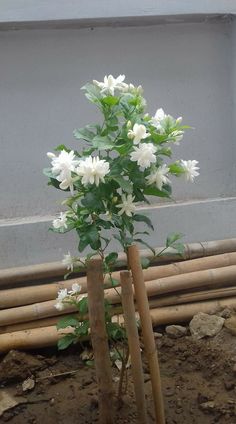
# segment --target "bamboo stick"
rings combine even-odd
[[[226,307],[231,308],[236,308],[236,297],[230,297],[230,298],[185,304],[176,306],[157,308],[150,310],[153,326],[171,324],[175,323],[188,322],[197,312],[215,313]],[[58,340],[63,335],[60,331],[58,332],[55,326],[48,326],[48,327],[28,329],[4,334],[0,334],[0,353],[5,353],[12,349],[33,349],[56,345]],[[113,317],[113,322],[124,322],[123,318],[120,314]],[[68,333],[72,331],[72,329],[63,329],[63,333]]]
[[[149,297],[190,289],[209,287],[211,288],[216,286],[226,287],[235,284],[236,276],[236,265],[230,265],[232,266],[182,274],[175,276],[166,277],[155,280],[147,281],[146,285],[148,296]],[[38,319],[74,312],[77,310],[73,307],[67,307],[62,311],[56,311],[55,306],[56,300],[43,302],[30,305],[7,309],[0,311],[0,327],[16,323],[31,321]],[[120,297],[121,291],[119,286],[115,290],[114,288],[105,290],[104,295],[109,302],[114,305],[120,303]]]
[[[0,309],[4,309],[19,306],[46,301],[51,299],[55,299],[59,290],[65,288],[70,289],[73,283],[77,283],[81,285],[81,293],[87,292],[86,277],[82,277],[69,280],[56,282],[57,283],[44,284],[28,287],[24,287],[12,289],[0,290]],[[143,271],[145,281],[150,281],[159,278],[185,273],[214,268],[230,266],[231,265],[236,265],[236,252],[233,252],[220,255],[212,256],[186,261],[179,262],[167,265],[155,266],[149,268]],[[113,278],[119,280],[119,272],[113,272]],[[109,277],[106,277],[105,282],[107,287],[111,286]]]
[[[236,296],[236,287],[228,287],[226,288],[221,288],[213,290],[207,290],[188,293],[174,294],[170,296],[153,297],[149,299],[149,308],[152,309],[159,307],[163,307],[176,305],[195,302],[199,302],[205,300],[215,300],[219,298],[223,300],[224,298],[228,297],[232,297]],[[54,317],[40,319],[32,321],[9,325],[0,328],[0,334],[10,333],[12,332],[35,328],[45,327],[47,326],[56,325],[60,318],[60,316],[52,316]],[[111,308],[111,314],[113,315],[122,314],[122,305],[116,305]],[[135,303],[135,309],[138,307]],[[72,316],[77,316],[76,314],[72,314]]]
[[[144,385],[144,380],[140,347],[138,331],[137,324],[136,320],[131,277],[129,271],[124,271],[120,273],[120,277],[122,293],[122,301],[124,316],[125,326],[127,333],[129,348],[130,355],[131,359],[131,366],[137,410],[140,424],[147,424],[147,413],[145,396]]]
[[[107,332],[106,330],[104,304],[103,275],[102,259],[93,259],[88,262],[87,273],[88,305],[89,312],[90,332],[91,339],[94,355],[96,373],[99,392],[98,390],[99,408],[99,416],[100,424],[113,424],[114,422],[112,376]]]
[[[148,300],[146,289],[144,281],[140,259],[138,249],[136,245],[128,246],[128,262],[131,269],[135,293],[141,325],[142,333],[144,342],[144,346],[149,365],[153,396],[154,405],[156,420],[157,424],[165,424],[165,420],[164,405],[162,395],[161,380],[158,359],[156,346],[152,326],[152,322],[150,316]]]
[[[60,262],[55,262],[51,263],[47,263],[20,267],[9,268],[0,270],[0,287],[12,285],[16,285],[23,282],[36,281],[43,279],[52,278],[63,276],[66,272],[65,266]],[[173,251],[171,256],[165,254],[159,257],[157,256],[153,262],[153,264],[157,264],[166,263],[185,259],[186,260],[202,257],[215,255],[232,252],[236,252],[236,238],[228,239],[204,242],[200,243],[193,243],[185,244],[185,250],[182,258]],[[125,267],[127,263],[126,255],[120,253],[118,259],[118,264],[120,268]],[[149,250],[141,250],[141,256],[151,258],[152,256]],[[163,248],[156,248],[157,255]]]

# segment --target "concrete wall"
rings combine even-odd
[[[151,215],[157,229],[152,240],[154,245],[162,244],[168,231],[180,231],[186,234],[186,241],[208,240],[236,236],[235,217],[236,194],[235,189],[236,170],[235,165],[236,154],[235,143],[236,128],[235,123],[236,67],[234,63],[236,39],[235,24],[230,17],[219,18],[205,22],[186,22],[179,24],[162,24],[127,27],[74,28],[0,31],[0,162],[0,248],[0,268],[61,259],[62,253],[68,250],[76,252],[76,242],[73,235],[57,236],[47,230],[55,213],[60,210],[60,202],[64,197],[62,193],[47,186],[41,169],[49,165],[45,154],[58,144],[63,143],[78,149],[78,143],[72,138],[72,130],[100,117],[93,106],[84,98],[80,88],[86,81],[95,78],[99,80],[107,73],[126,73],[127,79],[143,85],[151,113],[161,106],[175,116],[183,115],[185,122],[195,127],[195,131],[189,131],[180,147],[176,148],[176,157],[200,160],[201,174],[194,184],[187,184],[177,181],[173,184],[176,204],[153,205],[147,212]]]

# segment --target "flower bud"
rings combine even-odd
[[[181,124],[182,121],[182,117],[178,117],[176,120],[176,124]]]
[[[132,126],[132,124],[130,120],[126,122],[128,123],[126,125],[129,130]]]

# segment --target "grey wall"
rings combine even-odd
[[[48,187],[41,169],[49,164],[45,154],[58,144],[63,143],[78,149],[78,142],[74,141],[72,135],[73,128],[83,125],[99,117],[93,106],[86,101],[80,88],[86,81],[94,78],[101,80],[106,73],[126,73],[127,79],[143,85],[150,112],[154,113],[157,107],[162,107],[175,116],[183,115],[185,122],[196,128],[187,133],[180,147],[176,148],[176,157],[195,159],[200,161],[201,173],[195,184],[186,184],[177,180],[173,185],[175,198],[178,203],[173,205],[152,206],[149,211],[157,228],[152,240],[155,245],[161,245],[168,231],[176,230],[186,234],[186,241],[208,240],[236,236],[234,213],[236,202],[235,182],[236,172],[235,126],[236,72],[235,56],[236,36],[235,23],[230,19],[208,22],[152,25],[148,26],[71,29],[25,30],[0,32],[0,182],[0,268],[45,261],[60,260],[63,252],[69,249],[75,252],[76,244],[72,235],[59,237],[46,231],[55,213],[60,210],[60,201],[64,198],[63,194]]]

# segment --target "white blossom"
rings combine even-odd
[[[193,182],[195,177],[199,175],[199,171],[198,173],[199,167],[195,165],[199,164],[198,163],[198,161],[194,160],[181,160],[180,163],[184,171],[185,178],[188,182],[189,181]]]
[[[75,260],[71,255],[69,251],[68,254],[65,254],[63,259],[62,262],[63,265],[66,266],[67,270],[71,270],[71,272],[73,272],[73,268],[75,261]]]
[[[125,88],[127,84],[123,83],[124,79],[125,79],[125,75],[120,75],[116,78],[115,78],[111,75],[109,75],[104,77],[104,81],[103,82],[99,82],[95,80],[93,80],[93,83],[99,87],[100,89],[101,87],[101,92],[107,92],[111,94],[111,95],[115,95],[114,94],[115,89],[121,89]]]
[[[58,218],[54,219],[52,225],[53,223],[53,228],[58,229],[66,229],[68,228],[67,223],[67,213],[65,212],[60,212],[60,214]]]
[[[140,167],[145,168],[143,169],[148,168],[151,164],[156,162],[156,157],[154,153],[156,153],[157,149],[152,143],[143,143],[138,146],[140,147],[134,147],[134,151],[130,154],[131,161],[136,161]]]
[[[57,302],[55,305],[55,308],[60,311],[64,309],[65,307],[65,306],[63,302],[68,295],[67,289],[62,289],[58,291]]]
[[[75,172],[75,169],[78,164],[78,160],[75,157],[74,152],[73,150],[69,152],[69,153],[64,150],[62,150],[59,155],[58,157],[53,153],[49,152],[48,151],[47,156],[52,159],[51,162],[52,167],[51,169],[52,173],[60,183],[59,187],[64,190],[68,189],[69,187],[73,195],[73,182],[71,174],[71,172]]]
[[[75,284],[72,284],[72,288],[69,292],[68,291],[69,295],[73,295],[79,293],[81,290],[81,285],[77,283],[73,283]]]
[[[121,197],[122,203],[117,205],[118,208],[120,208],[120,210],[117,214],[122,215],[124,212],[127,216],[131,217],[136,208],[134,202],[133,204],[133,200],[136,198],[131,194],[127,194],[129,195],[122,194]]]
[[[149,175],[145,178],[147,178],[147,182],[149,185],[154,184],[155,184],[158,189],[161,190],[162,190],[163,184],[167,184],[171,182],[167,176],[167,175],[169,171],[168,165],[164,164],[161,166]]]
[[[150,122],[151,122],[153,126],[157,128],[158,130],[162,129],[161,123],[167,116],[162,108],[158,108],[156,112],[154,116],[155,117],[152,117]]]
[[[94,184],[94,182],[96,186],[98,186],[100,182],[105,182],[104,177],[109,173],[110,169],[109,164],[108,162],[104,160],[100,160],[99,157],[94,157],[90,156],[85,159],[86,160],[81,160],[77,169],[76,168],[76,173],[83,178],[82,179],[81,181],[83,185]]]
[[[138,144],[139,144],[142,139],[146,139],[151,134],[146,131],[146,127],[144,125],[135,123],[133,127],[133,129],[128,131],[128,138],[133,139],[133,143],[137,145]]]

